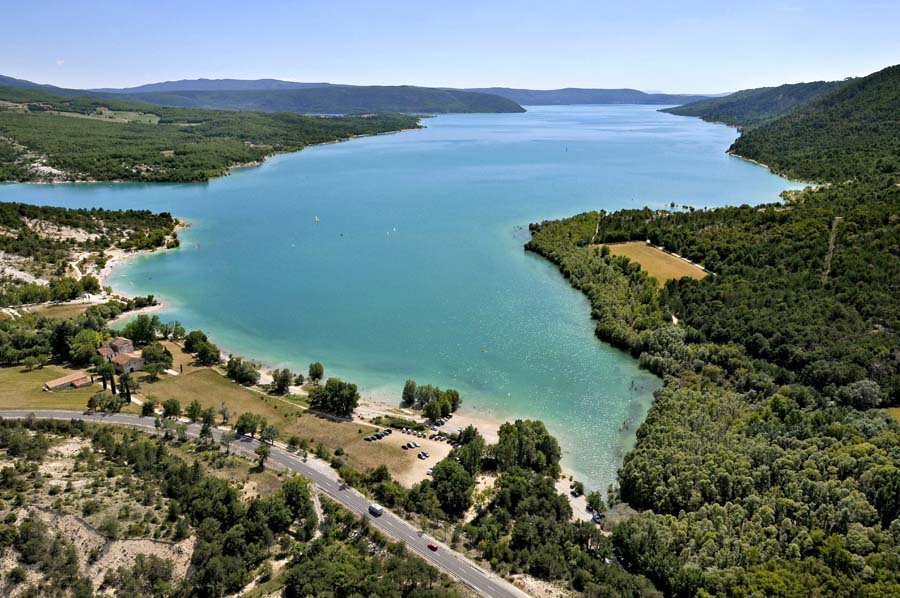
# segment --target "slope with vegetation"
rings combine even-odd
[[[383,112],[421,114],[468,113],[508,113],[525,112],[515,101],[496,95],[466,91],[404,86],[369,86],[330,85],[295,89],[242,90],[177,90],[126,94],[129,99],[168,106],[314,114],[345,114]]]
[[[853,80],[834,91],[802,106],[786,116],[745,132],[731,147],[730,152],[769,165],[772,170],[793,178],[826,182],[841,182],[853,179],[900,175],[900,64],[865,77]]]
[[[705,99],[661,110],[675,115],[700,117],[705,120],[741,127],[756,125],[784,115],[810,101],[828,94],[844,85],[845,81],[826,82],[820,81],[742,90],[723,97]]]
[[[599,337],[629,351],[665,380],[620,472],[618,496],[641,512],[615,528],[614,543],[620,563],[651,578],[664,593],[677,596],[888,596],[900,593],[900,424],[878,407],[900,404],[900,311],[900,240],[896,209],[900,202],[899,177],[878,165],[893,161],[897,129],[889,127],[900,71],[896,67],[853,82],[775,121],[743,133],[750,146],[765,148],[770,161],[830,185],[785,196],[787,203],[674,213],[646,210],[586,214],[533,226],[529,249],[547,257],[590,299]],[[602,243],[647,239],[709,267],[717,276],[669,281],[661,290],[636,262],[612,255]],[[794,146],[783,143],[786,130],[798,135]]]
[[[4,306],[47,301],[75,299],[85,293],[96,293],[101,289],[95,275],[105,264],[110,250],[133,251],[177,246],[177,220],[168,213],[154,214],[145,210],[72,209],[5,202],[0,202],[0,305]]]
[[[195,182],[221,175],[234,166],[258,162],[277,152],[296,151],[313,144],[344,140],[355,136],[384,133],[419,127],[417,118],[403,115],[375,115],[332,117],[315,117],[290,114],[164,107],[124,100],[119,96],[100,98],[92,96],[70,97],[51,94],[40,90],[0,86],[0,181],[70,181],[85,180],[106,181]],[[107,117],[111,111],[119,114],[118,122],[113,122]]]
[[[455,597],[463,595],[445,576],[371,529],[364,521],[325,500],[317,514],[313,489],[305,479],[251,470],[238,458],[221,452],[218,445],[203,441],[196,444],[169,435],[151,438],[140,432],[88,426],[79,421],[0,421],[0,453],[4,461],[4,489],[0,497],[0,543],[7,553],[1,564],[5,596],[91,596],[96,592],[117,596],[190,596],[219,597],[257,588],[257,596],[282,591],[285,596]],[[234,479],[247,480],[252,474],[260,491],[244,498]],[[55,453],[68,447],[76,449],[61,457]]]

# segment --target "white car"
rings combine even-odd
[[[376,516],[380,516],[383,514],[384,510],[382,506],[376,503],[369,504],[368,510],[372,515]]]

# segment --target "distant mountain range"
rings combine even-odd
[[[496,95],[509,99],[523,105],[568,105],[591,104],[640,104],[663,105],[679,105],[706,99],[710,97],[705,95],[648,93],[633,89],[606,89],[568,88],[553,90],[535,90],[498,87],[489,88],[471,88],[465,90]]]
[[[84,90],[68,89],[0,75],[0,85],[18,87],[39,88],[62,95],[108,96],[167,106],[196,107],[237,110],[280,111],[303,113],[401,112],[431,114],[485,112],[522,112],[522,105],[625,104],[679,105],[711,97],[703,95],[648,93],[633,89],[588,89],[572,88],[553,90],[534,90],[497,87],[464,89],[405,86],[363,86],[287,81],[275,79],[244,80],[240,79],[196,79],[160,82],[125,88],[103,88]]]
[[[518,104],[501,96],[463,91],[407,86],[364,86],[328,85],[324,86],[290,89],[198,90],[109,94],[116,97],[166,106],[172,106],[270,112],[287,112],[311,114],[337,114],[387,112],[426,114],[457,113],[513,113],[526,111]]]
[[[296,82],[273,79],[244,80],[240,79],[202,79],[197,79],[170,81],[146,84],[128,88],[97,88],[88,91],[126,94],[160,92],[183,91],[219,91],[260,90],[303,89],[329,86],[329,83],[316,83]]]
[[[253,80],[221,79],[217,80],[197,79],[148,84],[134,88],[81,90],[63,88],[0,75],[0,86],[37,89],[69,97],[81,96],[107,98],[111,100],[127,100],[163,106],[223,109],[231,110],[312,114],[395,113],[426,114],[461,113],[507,113],[524,112],[523,108],[513,101],[499,96],[467,91],[408,86],[360,86],[290,82],[271,79]]]

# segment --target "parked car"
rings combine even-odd
[[[595,513],[592,518],[592,521],[597,524],[601,523],[604,519],[604,515],[600,513]]]
[[[433,473],[433,468],[429,468],[426,472],[426,475],[431,476]]]

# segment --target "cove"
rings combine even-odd
[[[191,222],[178,250],[135,258],[116,270],[109,283],[128,294],[154,293],[168,303],[160,318],[181,320],[189,329],[203,328],[222,348],[278,366],[303,371],[311,360],[322,361],[327,372],[358,383],[366,396],[397,402],[404,379],[460,389],[466,409],[503,417],[542,418],[564,446],[564,464],[591,487],[606,489],[645,414],[659,381],[627,355],[596,340],[588,304],[547,262],[523,251],[529,222],[568,216],[585,210],[690,204],[697,207],[775,201],[782,190],[798,186],[724,152],[736,135],[734,129],[661,113],[651,106],[531,107],[525,114],[449,115],[425,120],[426,129],[308,148],[203,184],[126,184],[0,185],[0,200],[75,207],[140,208],[170,212]]]

